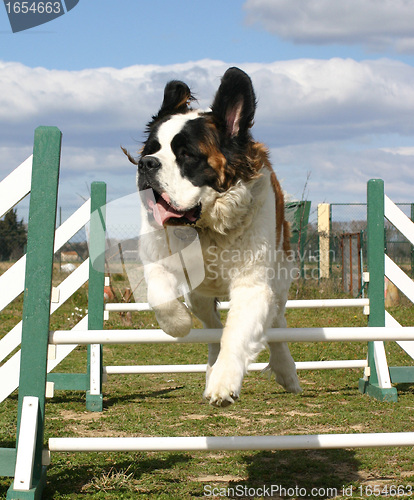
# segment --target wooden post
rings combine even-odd
[[[318,205],[318,223],[319,245],[319,278],[329,278],[330,274],[330,262],[329,264],[330,257],[329,253],[330,247],[330,204],[323,203]]]

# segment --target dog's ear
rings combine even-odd
[[[245,139],[249,130],[252,126],[256,107],[256,99],[252,83],[250,77],[244,72],[238,68],[234,67],[228,69],[222,78],[220,86],[215,96],[213,104],[211,108],[214,116],[219,127],[224,131],[225,135],[229,138]]]
[[[158,119],[170,114],[183,113],[190,109],[190,103],[195,100],[188,86],[184,82],[176,80],[168,82],[164,90],[164,98],[160,109],[157,115],[153,119]]]

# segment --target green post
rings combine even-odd
[[[301,201],[297,202],[287,202],[285,205],[285,214],[286,218],[291,224],[291,238],[290,240],[291,246],[297,250],[299,257],[300,271],[300,275],[303,279],[304,272],[305,246],[307,242],[307,233],[311,203],[310,201]]]
[[[367,253],[369,276],[369,281],[368,292],[370,303],[370,311],[368,325],[372,327],[385,327],[385,321],[384,276],[385,272],[384,241],[384,182],[380,179],[373,179],[368,181],[367,190],[367,230],[368,234],[367,249]],[[373,342],[368,342],[368,364],[370,371],[369,380],[360,379],[359,384],[360,391],[382,401],[396,401],[397,396],[397,392],[395,388],[385,389],[379,387],[374,354],[374,346]]]
[[[18,443],[23,397],[34,396],[39,399],[39,412],[32,489],[28,491],[15,491],[13,483],[7,494],[7,499],[39,499],[46,479],[46,471],[42,464],[43,437],[44,431],[45,394],[47,371],[47,356],[50,314],[50,305],[52,281],[54,245],[61,144],[61,132],[55,127],[38,127],[35,131],[33,155],[32,179],[28,231],[27,253],[22,326],[21,360],[18,405],[17,435],[16,443]]]
[[[90,231],[89,254],[90,261],[89,266],[88,313],[88,330],[103,330],[104,306],[105,255],[106,219],[106,184],[102,182],[93,182],[91,188],[91,212]],[[99,379],[97,383],[98,387],[92,387],[87,391],[86,400],[86,406],[89,411],[102,411],[103,407],[102,384],[102,346],[96,347],[92,346],[88,346],[88,375],[90,380],[92,371],[96,372]],[[93,365],[91,358],[95,360]]]

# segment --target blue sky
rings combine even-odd
[[[269,62],[301,58],[316,58],[349,57],[359,61],[368,58],[395,57],[410,64],[414,62],[413,54],[397,54],[389,47],[384,47],[380,50],[368,50],[360,43],[347,44],[337,43],[296,43],[273,34],[260,25],[249,20],[249,10],[244,7],[245,2],[236,0],[200,2],[184,0],[117,0],[80,0],[79,4],[67,14],[47,24],[13,35],[5,13],[0,14],[0,35],[2,39],[2,59],[8,61],[18,61],[31,67],[41,66],[49,69],[76,70],[109,66],[119,68],[139,64],[157,64],[162,65],[207,59],[216,59],[235,63],[256,62]]]
[[[13,34],[5,10],[0,7],[0,180],[30,154],[34,128],[39,125],[57,125],[63,132],[62,172],[59,202],[66,218],[82,201],[92,180],[107,180],[110,199],[124,196],[134,191],[134,170],[119,151],[120,143],[132,151],[139,148],[145,124],[161,103],[164,84],[173,77],[187,81],[198,96],[200,107],[208,107],[225,69],[237,64],[251,75],[259,102],[254,131],[255,138],[266,142],[270,149],[275,169],[285,188],[294,198],[301,198],[304,188],[310,201],[352,202],[365,200],[366,181],[374,176],[384,178],[389,196],[397,201],[412,201],[414,182],[414,88],[414,4],[401,0],[349,0],[342,2],[327,0],[263,0],[197,2],[165,0],[80,0],[78,5],[62,17],[33,29]]]

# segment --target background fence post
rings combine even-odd
[[[330,205],[326,203],[318,204],[318,223],[319,245],[319,278],[329,278],[330,274],[330,213]]]
[[[42,466],[45,402],[45,394],[47,371],[47,355],[50,317],[50,306],[53,266],[54,246],[61,145],[61,132],[55,127],[38,127],[35,131],[33,157],[32,179],[28,229],[28,236],[22,326],[22,333],[17,431],[16,443],[18,443],[23,399],[26,395],[37,397],[39,401],[39,411],[32,484],[32,489],[25,491],[16,491],[13,483],[8,492],[7,499],[39,498],[45,482],[46,471]]]

